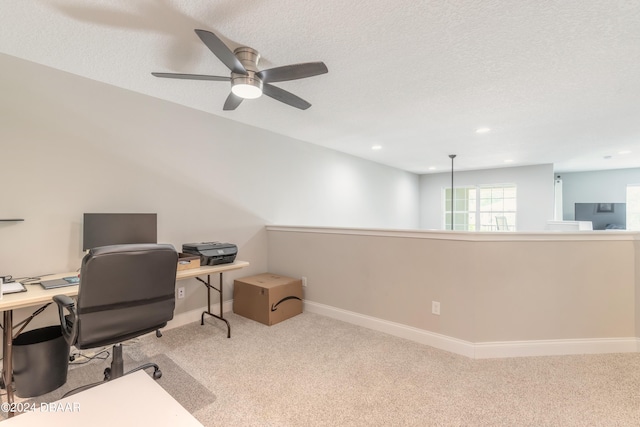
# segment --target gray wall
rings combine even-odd
[[[11,274],[15,277],[76,270],[80,266],[82,218],[83,212],[158,212],[158,241],[174,244],[179,249],[182,243],[215,240],[234,242],[239,246],[239,259],[250,261],[251,268],[225,275],[227,285],[231,284],[234,276],[262,272],[267,270],[267,247],[265,225],[270,223],[368,227],[414,228],[418,227],[418,176],[218,117],[0,54],[0,67],[7,78],[0,79],[0,177],[1,181],[0,218],[15,217],[26,218],[22,223],[0,223],[0,274]],[[194,281],[187,285],[187,299],[178,301],[177,313],[206,305],[205,288]]]
[[[454,172],[454,186],[501,184],[517,184],[517,231],[539,231],[544,230],[547,220],[553,219],[554,199],[554,185],[553,164],[470,171]],[[439,173],[437,174],[428,174],[420,176],[420,229],[442,229],[442,190],[451,186],[451,173]]]
[[[0,54],[0,65],[6,78],[0,80],[0,177],[1,181],[0,218],[21,217],[27,221],[19,223],[0,223],[0,274],[12,274],[17,277],[75,270],[80,265],[82,216],[83,212],[158,212],[159,240],[179,246],[185,242],[208,240],[232,241],[240,246],[240,258],[251,262],[251,268],[226,276],[225,287],[230,285],[234,277],[265,271],[269,268],[266,224],[412,229],[417,227],[440,228],[441,189],[447,186],[449,174],[418,176],[180,106],[6,56]],[[540,230],[553,214],[553,174],[551,165],[456,173],[456,184],[516,183],[518,187],[519,230]],[[178,302],[177,313],[204,306],[206,300],[204,288],[195,281],[187,286],[187,298]],[[568,204],[574,177],[580,188],[595,188],[604,175],[586,180],[577,174],[563,174]],[[640,182],[640,169],[621,171],[620,183]],[[612,202],[598,194],[591,201]],[[610,191],[611,186],[602,186],[602,191]]]
[[[574,203],[626,203],[626,188],[628,184],[640,184],[640,168],[632,168],[628,169],[623,169],[599,171],[564,173],[556,173],[561,176],[563,183],[563,220],[574,220]]]

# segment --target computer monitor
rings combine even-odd
[[[84,213],[83,238],[83,250],[88,250],[95,247],[120,244],[149,243],[157,243],[157,214],[153,213]]]

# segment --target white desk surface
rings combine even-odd
[[[36,405],[36,411],[23,413],[2,422],[1,426],[65,427],[72,426],[111,427],[121,425],[187,427],[203,425],[195,418],[147,374],[143,371],[138,371],[49,404]]]
[[[236,261],[231,263],[215,265],[211,266],[203,266],[196,268],[177,271],[176,280],[181,280],[194,277],[211,274],[215,274],[228,271],[240,269],[249,266],[249,262],[243,261]]]
[[[52,302],[52,297],[58,295],[77,296],[79,286],[75,285],[46,290],[39,284],[25,284],[26,292],[21,292],[3,295],[3,297],[0,301],[0,311],[11,310]],[[42,280],[49,280],[72,276],[77,276],[78,272],[65,272],[67,273],[53,274],[42,277]]]
[[[65,295],[73,297],[78,294],[79,285],[68,286],[47,290],[43,289],[39,284],[24,285],[28,291],[4,295],[0,302],[0,311],[11,310],[43,304],[52,301],[52,297],[56,295]],[[243,268],[249,266],[249,263],[245,261],[236,261],[232,263],[209,266],[202,266],[198,268],[177,271],[176,280],[181,280],[209,274],[214,274]],[[43,277],[42,280],[49,280],[72,276],[77,276],[78,272],[68,272],[64,273],[50,275]]]

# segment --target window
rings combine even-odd
[[[516,231],[516,207],[517,197],[516,186],[512,184],[506,185],[497,185],[461,187],[454,189],[454,210],[453,214],[454,222],[454,230],[465,231]],[[451,230],[451,187],[443,190],[444,208],[444,229]]]
[[[633,230],[637,231],[640,230],[640,187],[639,183],[634,185],[627,185],[626,194],[626,230]]]
[[[476,187],[467,187],[465,188],[454,188],[454,229],[462,231],[476,231],[477,191]],[[445,229],[451,230],[451,187],[445,190]]]

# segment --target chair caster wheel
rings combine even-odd
[[[156,330],[156,337],[158,338],[162,337],[162,334],[160,330],[158,330],[160,329]]]
[[[105,381],[109,381],[111,377],[111,369],[109,368],[105,368],[104,373],[104,379]]]
[[[160,379],[162,377],[162,373],[160,369],[156,369],[158,370],[154,370],[153,374],[153,378],[156,380]]]

